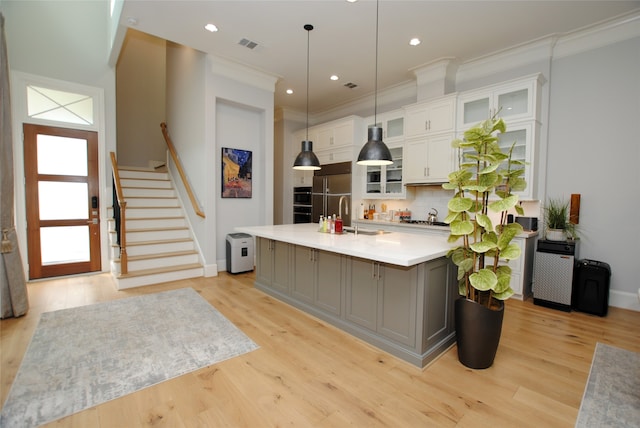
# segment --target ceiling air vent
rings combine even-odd
[[[350,89],[353,89],[357,87],[358,85],[351,82],[347,82],[349,83],[345,83],[344,86]]]
[[[253,49],[257,47],[258,45],[259,44],[255,42],[245,38],[242,38],[239,42],[239,44],[246,47],[250,49]]]

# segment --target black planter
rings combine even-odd
[[[504,303],[500,300],[500,310],[489,309],[471,300],[460,298],[455,301],[455,322],[458,357],[462,364],[473,369],[484,369],[490,367],[494,361],[500,338],[504,312]]]

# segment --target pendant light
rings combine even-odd
[[[306,102],[306,139],[301,142],[301,151],[296,158],[294,162],[293,169],[300,170],[317,170],[321,169],[319,160],[312,150],[312,141],[310,141],[308,136],[309,122],[309,95],[308,97],[309,89],[309,44],[310,32],[314,27],[308,23],[304,27],[308,34],[307,49],[307,84],[306,91],[307,89]]]
[[[358,157],[357,164],[364,165],[388,165],[393,163],[390,151],[382,140],[383,129],[377,126],[377,92],[378,70],[378,32],[379,10],[379,1],[376,1],[376,20],[375,75],[374,115],[374,123],[373,127],[368,128],[368,140],[362,148]]]

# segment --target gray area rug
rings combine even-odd
[[[586,387],[575,427],[585,428],[600,427],[640,427],[640,354],[608,345],[597,343]]]
[[[43,424],[215,363],[255,350],[259,347],[190,287],[46,313],[42,315],[1,412],[0,427],[29,427]]]

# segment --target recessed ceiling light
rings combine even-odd
[[[339,77],[337,75],[333,75],[329,78],[333,81],[335,81],[339,80]]]
[[[416,46],[420,44],[421,43],[420,39],[416,38],[412,38],[409,43],[412,46]]]
[[[213,32],[217,32],[218,30],[217,26],[209,23],[210,24],[205,25],[204,29],[205,28],[208,31]]]
[[[288,89],[287,88],[286,93],[290,95],[293,94],[294,91],[292,89]]]
[[[354,3],[358,1],[359,0],[347,0],[347,2]]]

